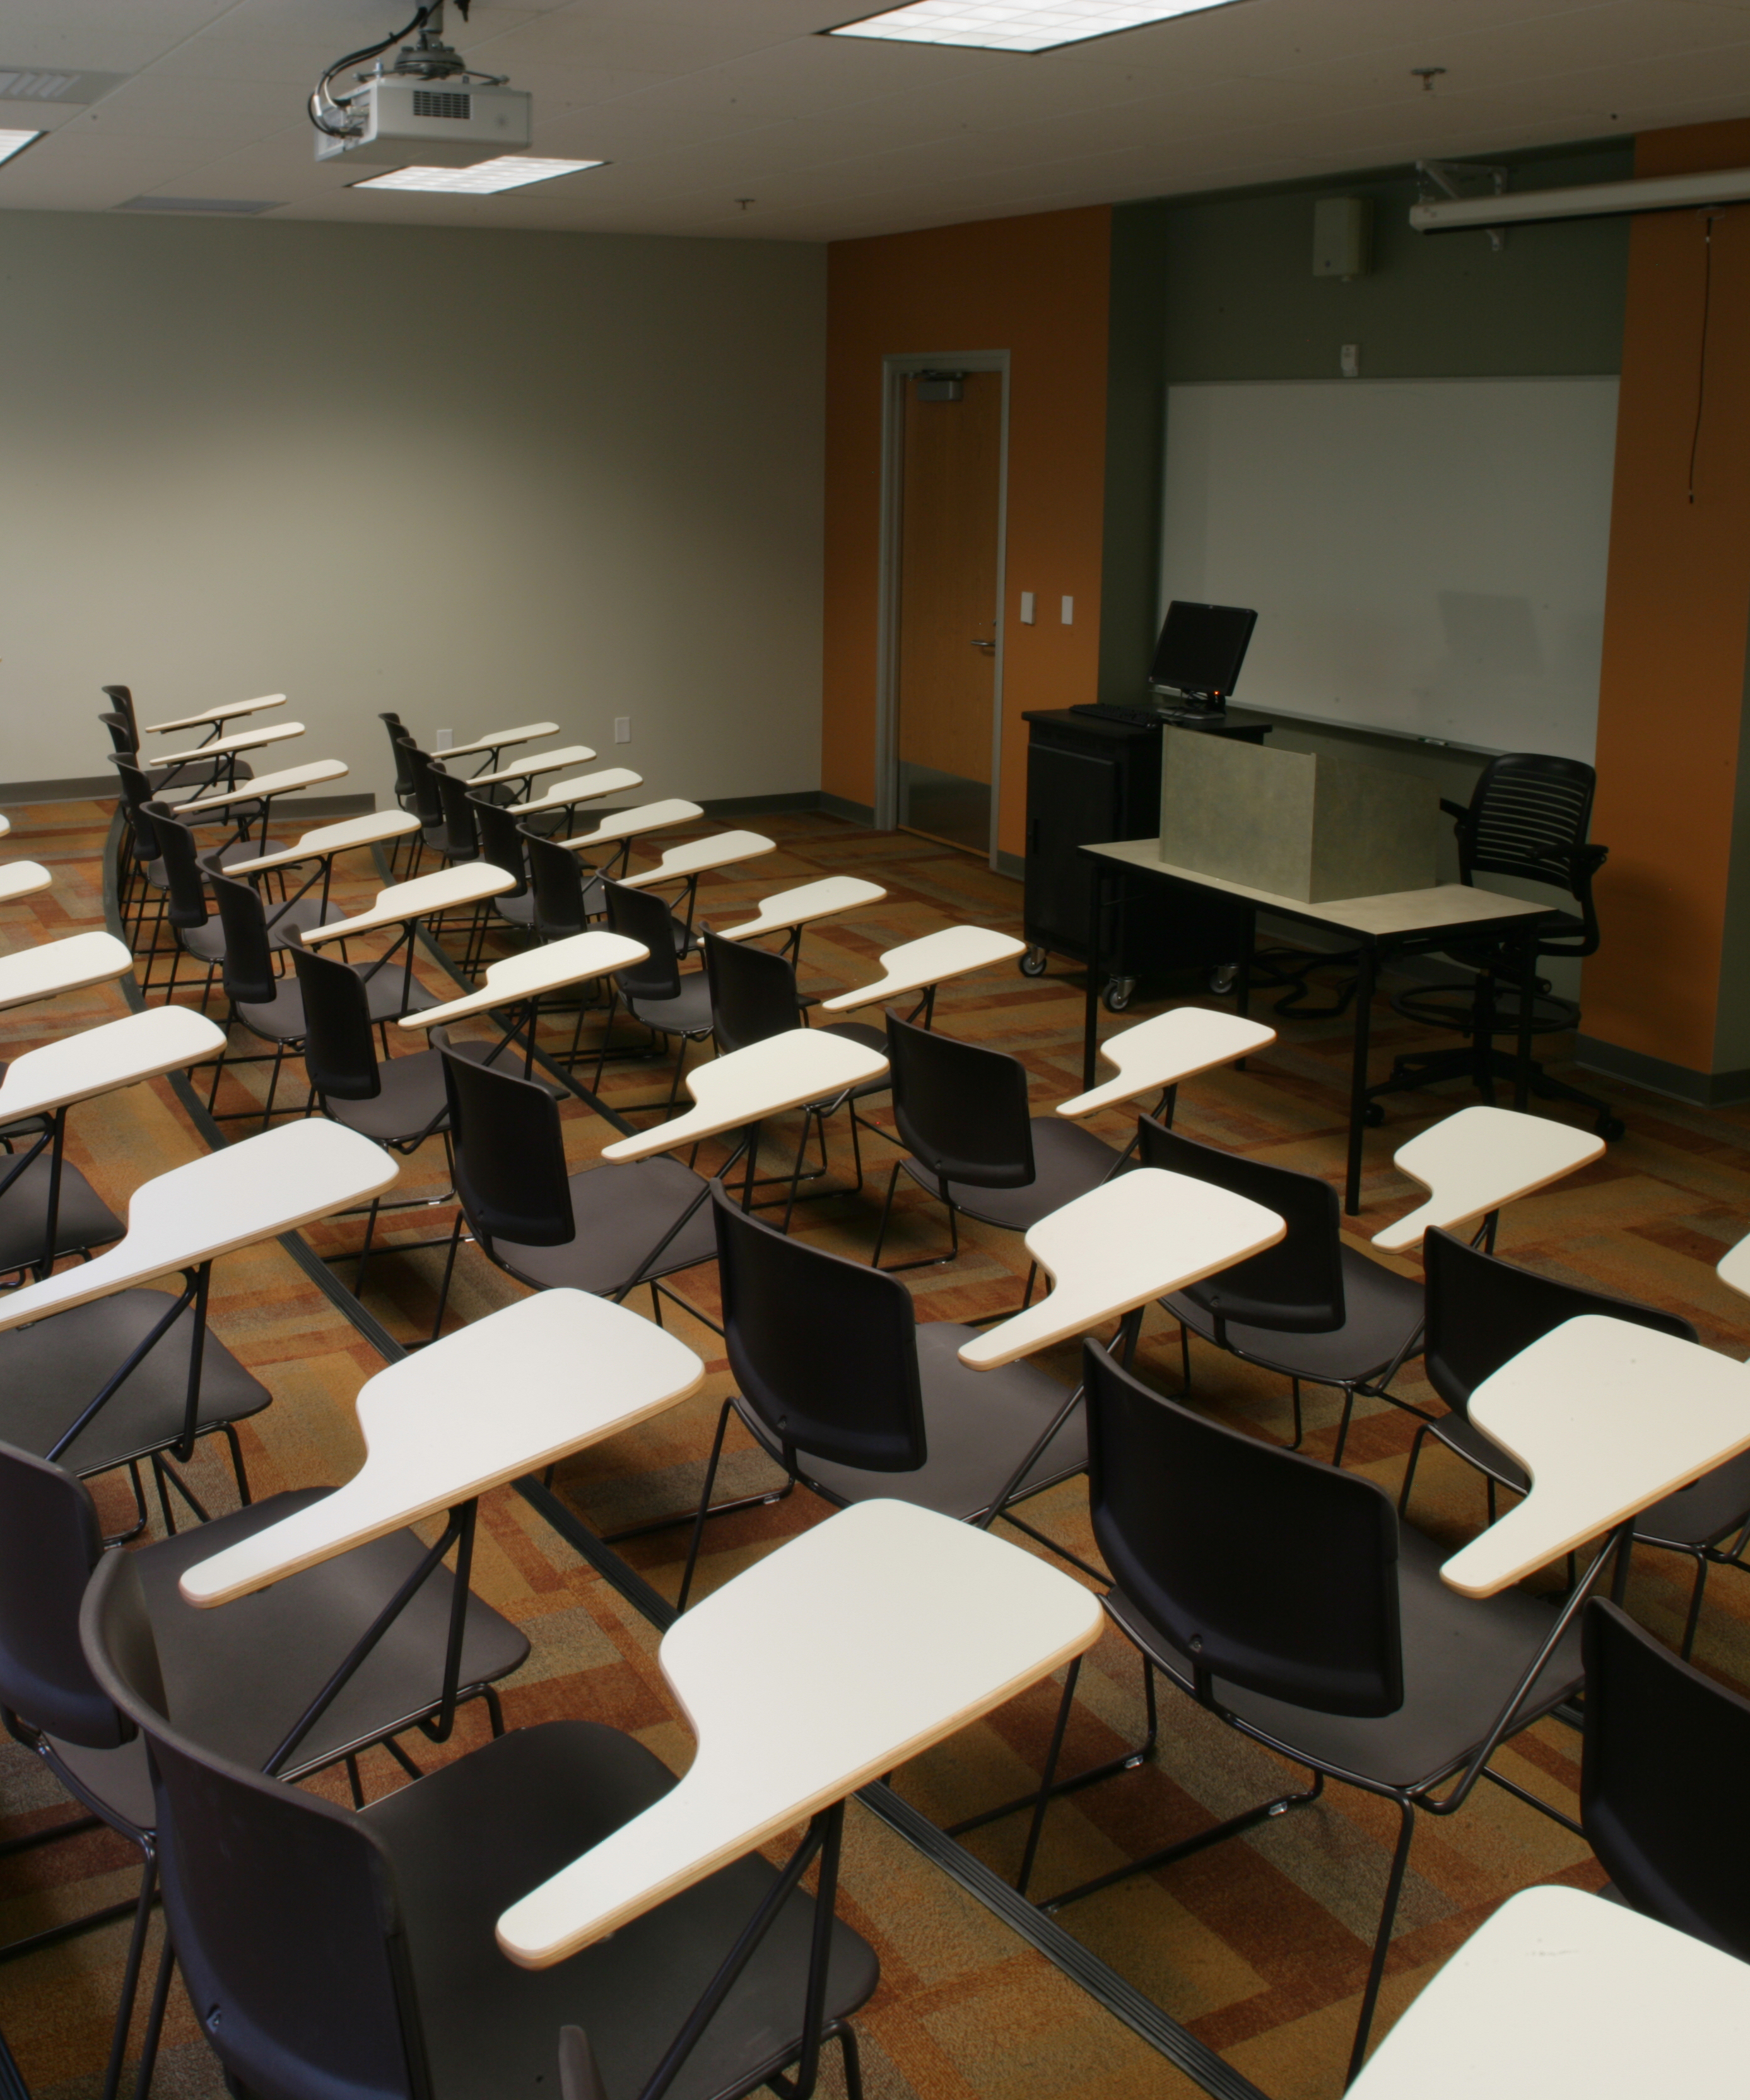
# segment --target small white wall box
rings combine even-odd
[[[1315,276],[1351,280],[1366,274],[1369,270],[1372,211],[1371,202],[1365,198],[1338,197],[1317,200],[1314,208],[1314,239],[1312,273]]]
[[[1424,889],[1435,884],[1441,818],[1437,783],[1336,756],[1256,746],[1193,730],[1167,726],[1163,735],[1161,858],[1168,864],[1308,903]]]
[[[337,105],[363,122],[359,132],[339,137],[315,133],[315,159],[320,161],[345,157],[367,163],[465,166],[527,148],[531,139],[532,95],[527,90],[386,77],[372,80],[352,95],[336,96]]]

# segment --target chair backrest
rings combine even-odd
[[[165,804],[154,801],[141,805],[140,814],[149,820],[165,871],[168,892],[166,913],[172,926],[188,929],[204,925],[209,919],[206,880],[198,858],[200,848],[192,832],[179,820]]]
[[[182,1736],[165,1718],[152,1631],[132,1555],[107,1554],[87,1592],[80,1626],[94,1676],[148,1742],[158,1808],[159,1862],[170,1933],[203,2034],[236,2086],[267,2100],[426,2100],[430,2093],[391,1858],[366,1821],[310,1793],[218,1757]]]
[[[1468,882],[1474,872],[1504,873],[1571,890],[1575,851],[1585,844],[1596,781],[1595,769],[1580,761],[1549,754],[1510,753],[1492,759],[1478,779],[1468,810],[1457,827],[1461,876]]]
[[[646,960],[614,974],[621,995],[630,999],[667,999],[678,995],[680,980],[671,915],[667,902],[650,891],[628,888],[605,877],[600,878],[609,930],[641,943],[649,951]]]
[[[411,790],[415,801],[416,810],[423,826],[435,826],[444,822],[444,810],[430,757],[409,739],[402,747],[408,768]]]
[[[1320,1178],[1238,1155],[1184,1137],[1149,1118],[1139,1118],[1141,1164],[1192,1176],[1250,1198],[1283,1217],[1287,1232],[1276,1245],[1194,1286],[1185,1293],[1214,1316],[1231,1321],[1291,1333],[1330,1332],[1342,1327],[1346,1317],[1338,1198],[1335,1189]]]
[[[726,1053],[802,1026],[794,967],[786,956],[727,938],[706,929],[703,942],[715,1035],[719,1049]]]
[[[1257,1693],[1316,1711],[1362,1718],[1395,1713],[1404,1697],[1397,1573],[1399,1524],[1391,1498],[1375,1483],[1230,1428],[1152,1392],[1092,1342],[1085,1343],[1082,1364],[1088,1422],[1090,1501],[1095,1536],[1117,1586],[1188,1655],[1193,1668]]]
[[[487,1246],[500,1238],[527,1245],[550,1246],[571,1242],[575,1232],[558,1105],[544,1087],[476,1062],[444,1048],[442,1053],[455,1160],[455,1184],[458,1198],[477,1235]]]
[[[1615,1887],[1631,1905],[1743,1960],[1750,1959],[1750,1822],[1731,1806],[1750,1758],[1750,1700],[1705,1677],[1638,1627],[1618,1607],[1595,1598],[1585,1608],[1583,1630],[1585,1716],[1580,1813],[1585,1835]]]
[[[90,1497],[82,1484],[57,1465],[0,1442],[0,1705],[48,1734],[94,1749],[116,1748],[128,1732],[113,1704],[90,1674],[78,1638],[80,1607],[90,1576],[102,1555],[102,1537]]]
[[[522,835],[512,813],[502,805],[489,801],[481,796],[470,794],[467,797],[481,858],[514,878],[514,888],[496,900],[502,904],[505,898],[522,896],[528,890],[527,870],[528,858]]]
[[[156,833],[149,817],[141,815],[146,804],[152,799],[154,788],[148,776],[135,765],[118,760],[115,767],[121,786],[130,824],[136,859],[144,862],[157,859],[159,852]]]
[[[548,940],[571,938],[585,930],[588,924],[582,873],[575,855],[566,849],[514,823],[514,827],[527,853],[536,932]]]
[[[224,936],[223,980],[227,994],[234,1004],[267,1004],[275,999],[277,986],[265,911],[258,893],[249,883],[221,872],[209,858],[206,863]]]
[[[114,753],[132,760],[136,755],[132,726],[127,717],[120,712],[100,711],[98,718],[108,732]]]
[[[352,1101],[375,1098],[381,1089],[366,984],[354,968],[337,960],[298,946],[292,952],[302,997],[306,1026],[302,1055],[310,1082],[324,1098]]]
[[[452,860],[467,860],[478,858],[479,844],[475,825],[474,805],[464,781],[450,774],[440,764],[432,764],[429,773],[438,791],[447,838],[447,853]]]
[[[886,1017],[893,1113],[899,1137],[920,1163],[939,1179],[996,1189],[1029,1185],[1035,1176],[1026,1070],[1018,1059],[995,1050],[955,1040],[910,1023],[890,1012]]]
[[[810,1246],[743,1211],[717,1182],[712,1187],[727,1355],[738,1390],[775,1438],[794,1450],[834,1463],[884,1472],[915,1471],[927,1459],[927,1449],[912,1298],[898,1278]]]
[[[112,708],[124,718],[128,726],[130,744],[136,750],[139,746],[139,730],[136,711],[130,687],[125,685],[105,685],[99,689],[111,702]]]
[[[1426,1376],[1444,1405],[1462,1416],[1474,1388],[1505,1362],[1567,1320],[1587,1314],[1601,1314],[1695,1342],[1699,1339],[1694,1326],[1678,1317],[1633,1301],[1580,1288],[1540,1275],[1470,1246],[1453,1234],[1432,1228],[1424,1236],[1422,1257],[1426,1283],[1426,1326],[1422,1354]]]
[[[399,799],[412,793],[414,784],[412,772],[407,755],[407,749],[412,743],[411,734],[405,729],[398,713],[383,711],[378,717],[385,724],[396,768],[395,792]]]

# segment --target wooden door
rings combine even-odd
[[[916,377],[906,380],[901,500],[897,754],[900,825],[984,854],[990,846],[998,605],[998,548],[1002,432],[1002,377],[998,373],[966,373],[959,401],[919,400]]]

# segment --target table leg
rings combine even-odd
[[[1104,866],[1096,861],[1091,891],[1091,909],[1087,947],[1082,1084],[1084,1092],[1094,1087],[1097,1053],[1098,999],[1100,966],[1101,939],[1106,901],[1106,874]]]
[[[1514,1079],[1514,1105],[1517,1111],[1524,1112],[1529,1110],[1532,1029],[1536,982],[1536,970],[1537,958],[1535,937],[1527,935],[1522,942],[1519,999],[1520,1010]]]
[[[1245,912],[1244,940],[1236,987],[1236,1010],[1239,1018],[1249,1017],[1252,985],[1252,972],[1254,955],[1257,914],[1254,908]],[[1248,1068],[1248,1060],[1242,1058],[1236,1061],[1235,1070],[1244,1070]]]
[[[1371,945],[1364,944],[1359,951],[1355,994],[1355,1012],[1345,1198],[1345,1212],[1352,1215],[1358,1212],[1368,1084],[1371,1008],[1375,970],[1374,952]]]

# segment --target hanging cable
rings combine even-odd
[[[1719,214],[1710,212],[1703,214],[1704,227],[1704,267],[1696,404],[1688,467],[1687,502],[1692,506],[1695,502],[1695,475],[1704,404],[1711,297],[1712,248],[1713,226]]]
[[[331,82],[349,66],[369,62],[423,28],[435,10],[439,0],[426,0],[404,27],[379,42],[342,56],[327,68],[310,95],[306,107],[310,121],[316,130],[329,136],[344,136],[346,127],[325,121],[326,112],[336,108],[329,90]]]

